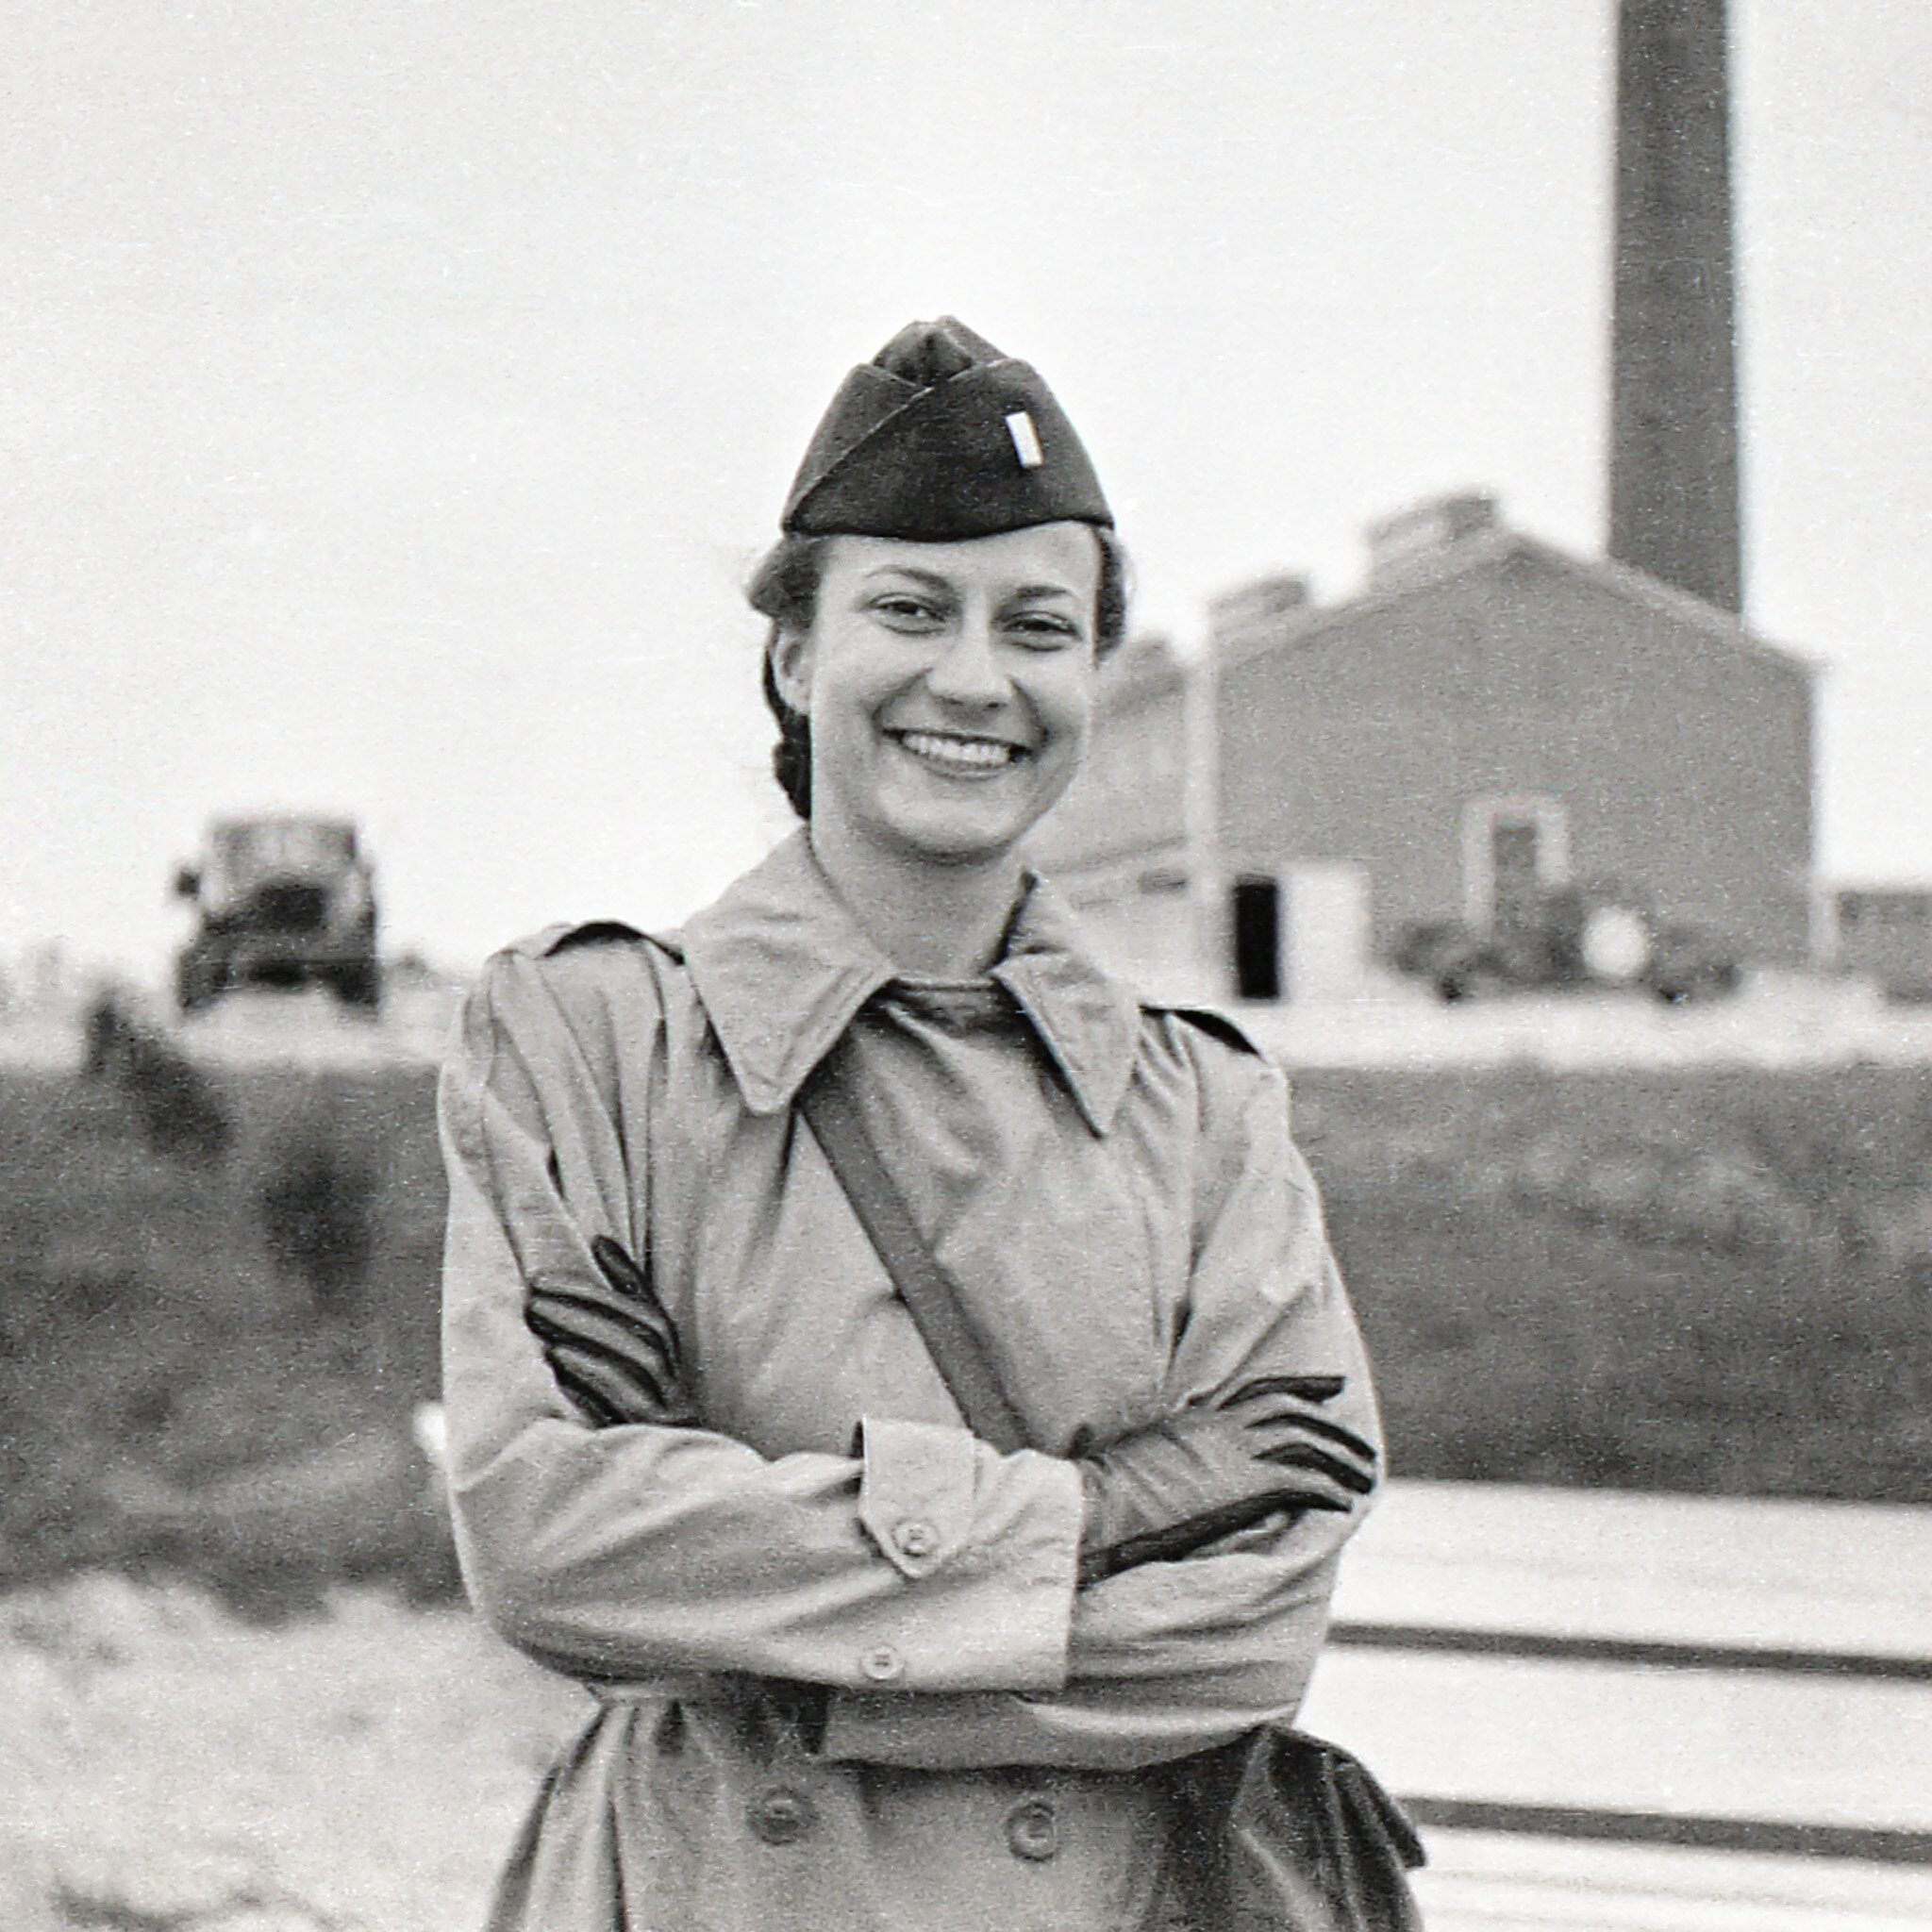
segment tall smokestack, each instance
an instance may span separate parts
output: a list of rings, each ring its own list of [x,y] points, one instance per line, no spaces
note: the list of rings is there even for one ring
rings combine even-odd
[[[1619,31],[1609,554],[1736,614],[1742,608],[1732,218],[1729,175],[1725,7],[1723,0],[1621,0]]]

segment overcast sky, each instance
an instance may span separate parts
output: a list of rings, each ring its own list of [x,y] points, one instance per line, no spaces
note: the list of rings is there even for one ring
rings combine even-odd
[[[1141,621],[1192,640],[1208,596],[1266,571],[1307,570],[1325,598],[1349,591],[1366,522],[1442,489],[1491,488],[1516,525],[1585,556],[1603,548],[1612,0],[35,0],[1,24],[0,643],[9,695],[0,735],[0,962],[49,938],[158,978],[187,921],[165,890],[210,814],[268,807],[339,808],[365,824],[391,941],[461,967],[516,933],[564,916],[673,920],[708,896],[783,828],[754,689],[758,630],[738,598],[810,429],[841,375],[908,320],[948,310],[1044,372],[1088,440],[1139,566]],[[1732,12],[1746,441],[1747,605],[1758,630],[1824,661],[1820,860],[1832,876],[1932,878],[1932,12],[1919,0],[1740,0]]]

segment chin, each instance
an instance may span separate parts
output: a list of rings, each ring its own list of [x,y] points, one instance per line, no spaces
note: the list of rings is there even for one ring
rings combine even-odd
[[[996,861],[1012,848],[1038,816],[1014,798],[915,796],[878,801],[858,824],[868,822],[871,841],[906,858],[946,866]]]
[[[1000,806],[989,799],[975,808],[973,802],[932,803],[892,815],[882,828],[905,854],[942,865],[993,863],[1009,857],[1042,813],[1032,810],[1016,810],[1010,799]]]
[[[1020,841],[1020,834],[991,836],[981,832],[967,833],[930,828],[903,833],[898,841],[899,848],[906,857],[940,868],[954,868],[999,863],[1012,857]]]

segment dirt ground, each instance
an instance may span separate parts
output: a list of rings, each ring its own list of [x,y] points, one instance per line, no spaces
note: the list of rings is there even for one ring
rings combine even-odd
[[[238,1622],[201,1591],[98,1574],[0,1596],[0,1921],[4,1932],[62,1932],[76,1925],[171,1932],[475,1932],[494,1874],[551,1755],[587,1709],[581,1691],[524,1663],[460,1608],[411,1609],[385,1591],[334,1593],[325,1611],[267,1629]]]

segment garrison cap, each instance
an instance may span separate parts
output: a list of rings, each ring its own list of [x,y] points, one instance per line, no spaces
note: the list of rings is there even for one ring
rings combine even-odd
[[[808,536],[849,534],[927,541],[963,541],[1066,519],[1112,527],[1112,517],[1079,437],[1039,374],[949,317],[907,325],[871,361],[851,370],[819,425],[791,490],[780,523],[785,532]]]

